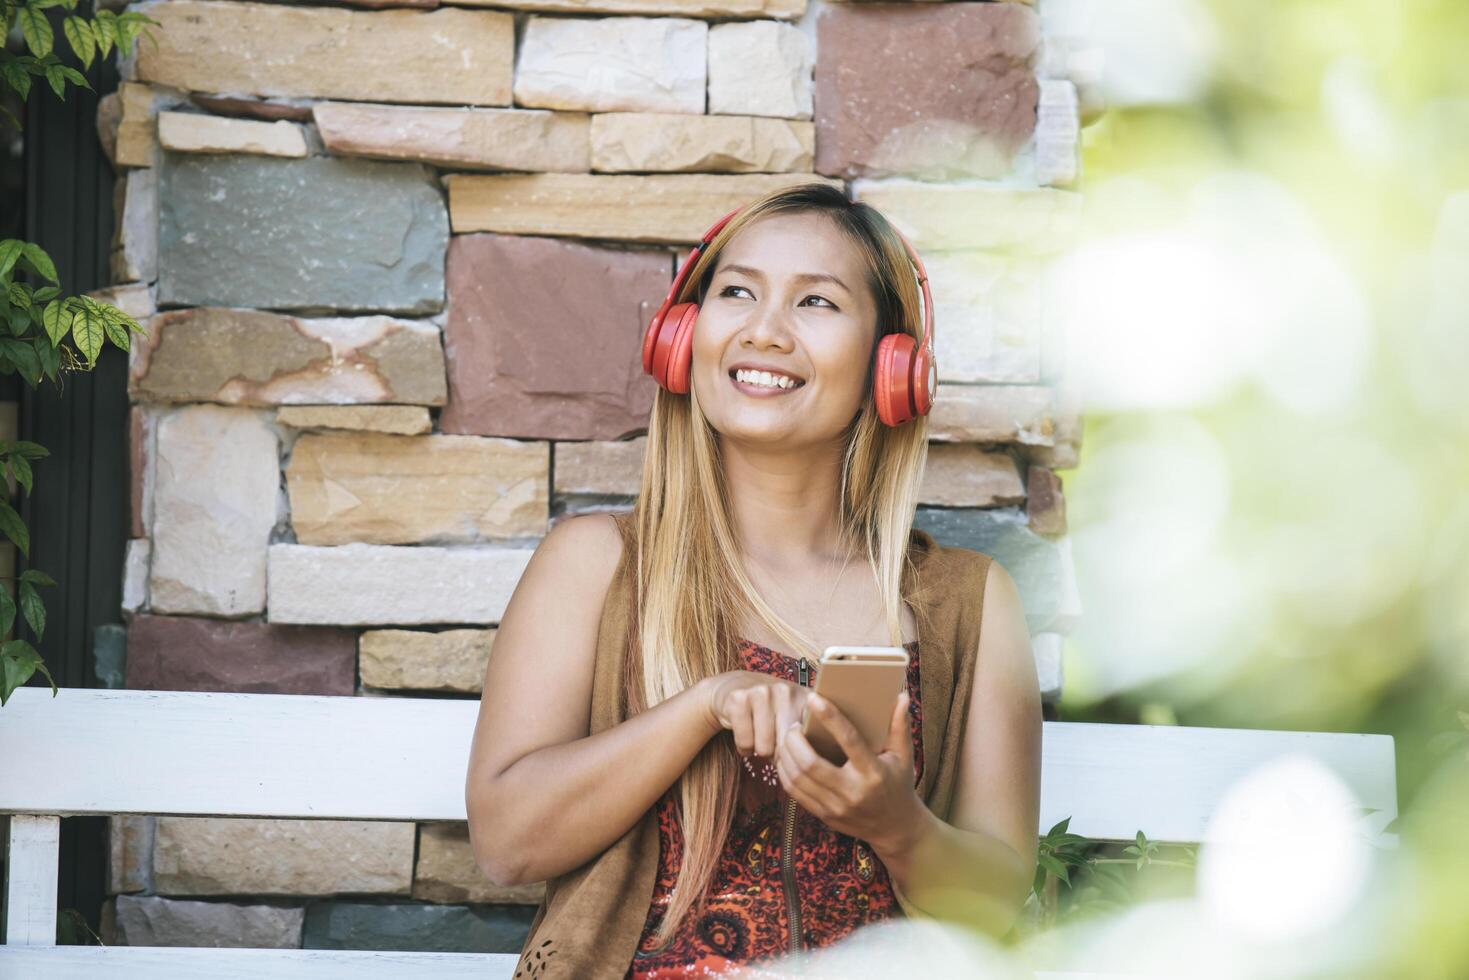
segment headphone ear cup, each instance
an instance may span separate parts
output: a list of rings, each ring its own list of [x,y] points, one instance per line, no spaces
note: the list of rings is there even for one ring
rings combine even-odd
[[[904,332],[893,332],[883,335],[878,344],[874,376],[874,395],[880,420],[890,426],[899,426],[911,420],[914,416],[911,398],[910,372],[915,340]]]
[[[692,347],[694,328],[700,309],[697,304],[687,303],[672,307],[669,318],[672,322],[667,358],[664,368],[665,386],[671,393],[685,394],[689,392],[691,380]]]

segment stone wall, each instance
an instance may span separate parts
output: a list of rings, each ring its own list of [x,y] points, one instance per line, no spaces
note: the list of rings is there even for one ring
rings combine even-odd
[[[828,3],[821,0],[402,0],[326,7],[222,0],[157,0],[132,6],[162,23],[124,66],[122,90],[104,102],[98,128],[118,171],[113,287],[102,291],[149,330],[130,355],[132,510],[122,631],[98,648],[98,678],[128,688],[377,696],[477,697],[499,617],[539,538],[565,514],[626,507],[635,492],[654,382],[640,372],[641,333],[688,248],[719,215],[778,184],[825,180],[886,212],[921,250],[933,280],[940,379],[919,523],[943,539],[996,554],[1022,586],[1047,700],[1060,692],[1060,641],[1077,617],[1058,470],[1076,466],[1080,425],[1047,303],[1047,267],[1078,219],[1078,131],[1088,107],[1079,48],[1026,2]],[[129,817],[113,819],[105,939],[110,943],[518,951],[542,886],[492,887],[476,870],[464,824]]]

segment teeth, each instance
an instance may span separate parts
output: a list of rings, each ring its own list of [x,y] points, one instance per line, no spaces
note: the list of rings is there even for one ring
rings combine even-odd
[[[789,377],[778,375],[774,375],[769,372],[758,372],[741,369],[736,371],[736,380],[751,384],[788,389],[796,387],[798,383]]]

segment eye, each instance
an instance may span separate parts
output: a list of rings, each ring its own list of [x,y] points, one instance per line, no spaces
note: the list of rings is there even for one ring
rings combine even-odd
[[[718,295],[721,297],[729,296],[731,290],[743,290],[748,291],[745,287],[737,285],[729,285],[721,289]],[[818,299],[827,304],[833,309],[837,309],[836,305],[829,300],[817,294],[810,294],[804,299]]]
[[[745,287],[734,285],[730,285],[725,287],[720,291],[719,296],[723,297],[729,295],[731,289],[745,289]]]
[[[816,294],[812,294],[806,298],[810,299],[813,298],[822,300],[822,302],[827,303],[834,309],[836,308],[836,305],[823,297]]]

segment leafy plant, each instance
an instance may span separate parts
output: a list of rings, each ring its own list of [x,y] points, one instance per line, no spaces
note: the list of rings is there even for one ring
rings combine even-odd
[[[133,318],[112,305],[87,296],[63,295],[52,258],[37,244],[14,239],[0,240],[0,374],[17,373],[33,390],[47,377],[63,390],[62,376],[73,371],[93,369],[106,341],[128,352],[132,333],[147,334]],[[0,36],[7,37],[18,22],[28,53],[15,53],[0,45],[0,85],[26,99],[33,77],[44,78],[58,97],[64,100],[67,83],[91,89],[84,76],[75,68],[62,64],[55,48],[55,32],[45,10],[54,6],[77,11],[77,0],[0,0]],[[130,51],[147,24],[159,24],[142,13],[99,10],[91,18],[73,13],[62,18],[62,33],[84,69],[97,57]],[[30,568],[17,577],[16,598],[0,588],[0,638],[9,633],[19,611],[39,641],[47,618],[38,588],[57,584],[50,576]],[[22,638],[0,642],[0,706],[39,669],[50,682],[54,698],[59,689],[33,646]],[[31,462],[49,455],[47,449],[33,442],[0,440],[0,472],[10,473],[27,495],[34,489]],[[0,499],[0,531],[29,559],[29,533],[15,508]],[[21,130],[21,122],[0,104],[0,122]]]

